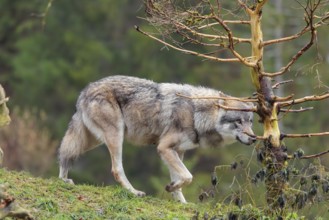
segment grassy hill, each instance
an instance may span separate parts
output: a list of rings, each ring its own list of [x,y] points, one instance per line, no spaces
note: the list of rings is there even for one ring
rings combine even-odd
[[[148,196],[143,198],[136,197],[119,186],[104,186],[104,187],[85,185],[70,185],[65,183],[57,178],[45,179],[33,177],[27,173],[8,171],[4,169],[0,169],[0,184],[5,183],[9,184],[7,191],[22,207],[28,209],[36,219],[70,219],[74,220],[95,219],[251,219],[277,219],[277,217],[268,218],[263,215],[262,211],[249,205],[244,206],[240,208],[234,205],[228,206],[217,203],[182,204],[172,201]]]
[[[184,205],[173,201],[163,200],[152,197],[137,198],[127,191],[118,186],[113,186],[99,187],[87,185],[70,185],[63,182],[56,178],[47,179],[37,178],[23,172],[10,172],[0,168],[0,183],[8,183],[10,187],[6,190],[10,195],[14,197],[19,204],[30,211],[36,219],[130,219],[191,219],[197,212],[202,213],[209,212],[208,215],[215,214],[209,211],[207,205],[186,204]]]

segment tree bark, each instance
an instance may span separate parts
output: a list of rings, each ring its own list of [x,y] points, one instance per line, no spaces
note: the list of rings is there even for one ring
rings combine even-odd
[[[278,110],[274,98],[273,100],[274,95],[270,78],[262,75],[264,71],[263,60],[263,36],[261,24],[262,12],[262,6],[268,1],[260,1],[253,10],[249,11],[250,19],[251,34],[252,56],[257,65],[251,68],[251,76],[253,84],[257,90],[258,102],[258,113],[263,124],[264,132],[263,136],[265,140],[264,145],[261,149],[264,158],[263,163],[267,171],[265,180],[266,190],[266,199],[268,204],[272,207],[276,207],[278,199],[282,194],[286,185],[286,180],[279,175],[280,171],[284,168],[286,157],[281,144],[280,135],[280,131],[278,121]]]

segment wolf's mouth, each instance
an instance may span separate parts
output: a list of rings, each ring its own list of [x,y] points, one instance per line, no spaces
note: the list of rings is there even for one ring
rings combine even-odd
[[[241,140],[239,136],[236,136],[236,139],[241,143],[246,144],[244,145],[249,145],[253,144],[256,140],[255,138],[250,137],[248,138],[248,142],[245,142]]]

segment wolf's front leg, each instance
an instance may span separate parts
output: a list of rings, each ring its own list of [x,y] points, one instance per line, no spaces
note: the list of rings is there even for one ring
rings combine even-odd
[[[167,165],[170,171],[170,173],[175,173],[175,177],[171,183],[167,185],[165,189],[169,192],[173,192],[178,190],[184,186],[190,184],[192,181],[193,176],[191,174],[187,169],[180,159],[177,156],[177,155],[176,151],[172,150],[166,150],[166,152],[161,152],[161,157]]]
[[[182,192],[182,189],[181,188],[175,191],[171,192],[172,196],[175,201],[178,201],[182,203],[187,203],[187,202]]]
[[[180,201],[178,202],[186,203],[185,197],[184,196],[182,192],[182,188],[179,188],[173,191],[171,191],[172,196],[175,201]],[[170,170],[170,174],[171,180],[172,183],[179,182],[180,180],[179,174],[178,176],[173,170]],[[166,190],[168,190],[167,187],[168,187],[167,185]]]
[[[171,192],[174,197],[174,199],[176,199],[184,203],[186,203],[186,201],[181,191],[181,188],[185,185],[189,185],[187,184],[191,183],[193,177],[181,160],[180,157],[179,153],[174,150],[171,146],[173,146],[170,138],[166,139],[163,139],[160,143],[158,147],[158,152],[165,163],[169,169],[171,177],[172,182],[166,186],[166,191]]]
[[[185,198],[182,192],[182,189],[180,188],[172,192],[171,193],[174,200],[177,201],[184,203],[187,203]],[[171,181],[174,182],[178,180],[179,178],[179,177],[175,172],[171,171],[170,172]],[[177,153],[179,157],[180,160],[183,161],[184,153],[184,151],[177,151]]]

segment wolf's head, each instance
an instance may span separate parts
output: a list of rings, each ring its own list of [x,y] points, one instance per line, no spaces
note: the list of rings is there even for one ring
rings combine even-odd
[[[244,144],[249,145],[255,142],[256,139],[247,134],[254,134],[252,128],[253,116],[253,112],[225,110],[220,109],[218,121],[216,128],[217,132],[223,136],[223,140],[228,144],[235,142],[236,140]],[[250,109],[254,106],[252,104],[229,100],[225,102],[225,106],[243,109]]]

